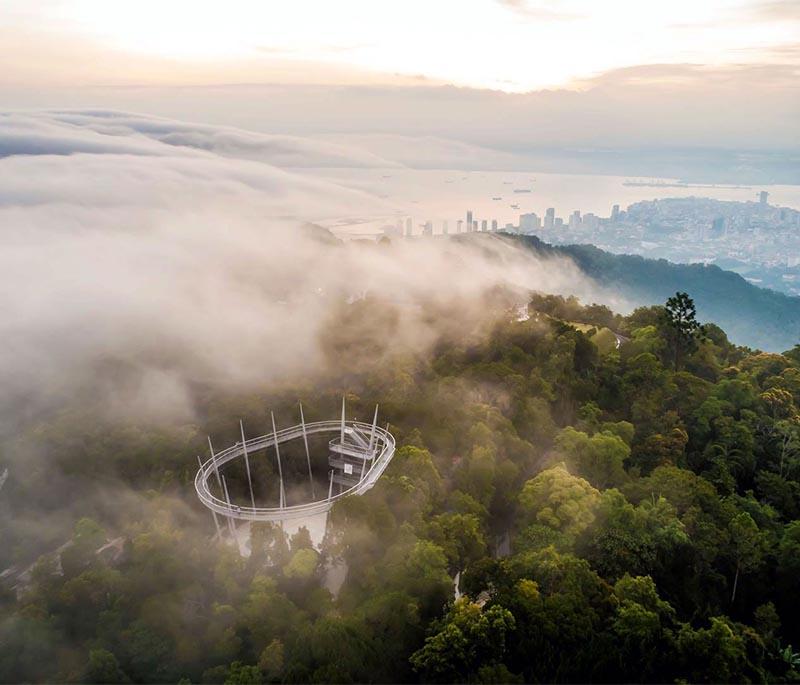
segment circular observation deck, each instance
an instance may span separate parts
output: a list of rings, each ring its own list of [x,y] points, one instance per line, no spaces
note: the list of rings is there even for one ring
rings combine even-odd
[[[361,495],[374,485],[387,467],[395,453],[395,440],[391,433],[377,425],[354,421],[330,421],[303,423],[262,436],[245,440],[214,454],[211,458],[201,464],[194,481],[197,494],[202,503],[213,512],[229,519],[276,522],[311,516],[329,511],[337,500],[352,495]],[[241,506],[230,502],[224,480],[219,477],[223,466],[238,459],[247,460],[249,454],[274,449],[280,466],[279,445],[324,433],[335,435],[329,442],[330,485],[327,497],[299,505],[272,507]],[[225,499],[212,493],[212,482],[217,485],[216,489]],[[333,483],[339,484],[340,492],[333,493]]]

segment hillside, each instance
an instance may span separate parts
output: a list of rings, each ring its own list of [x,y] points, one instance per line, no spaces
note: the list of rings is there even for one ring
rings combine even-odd
[[[11,472],[0,499],[0,562],[14,565],[0,574],[0,682],[203,683],[798,682],[800,662],[800,592],[800,348],[784,355],[757,353],[732,345],[718,328],[690,341],[654,310],[625,317],[560,296],[540,295],[529,301],[527,320],[489,303],[494,323],[482,340],[451,340],[429,355],[391,357],[378,367],[322,382],[308,377],[278,393],[264,387],[232,395],[208,392],[198,399],[196,423],[179,427],[98,423],[98,413],[74,398],[58,417],[38,420],[12,440],[0,441],[0,473],[7,462]],[[213,538],[213,521],[194,499],[193,477],[210,434],[217,445],[236,440],[239,425],[258,426],[273,408],[284,426],[301,396],[312,421],[336,414],[344,387],[356,415],[365,416],[378,401],[399,449],[383,477],[368,494],[339,501],[327,522],[327,537],[316,549],[306,528],[290,536],[277,524],[253,523],[249,557]],[[52,535],[55,518],[76,522],[72,536],[55,539],[32,567],[24,554],[41,528]],[[602,355],[590,332],[609,323],[629,334],[617,350]],[[275,479],[275,462],[253,452],[261,496]],[[246,496],[247,479],[241,467],[224,470],[235,502]],[[351,307],[356,330],[374,323],[374,307],[367,299]],[[305,477],[305,462],[284,454],[286,472]]]
[[[516,236],[512,238],[541,253],[570,256],[582,270],[601,284],[612,289],[636,305],[648,305],[661,302],[679,290],[689,292],[696,303],[699,319],[717,324],[725,329],[733,341],[739,344],[774,352],[789,349],[800,341],[800,299],[753,285],[737,274],[712,265],[671,263],[665,260],[653,260],[631,255],[617,255],[586,245],[552,246],[533,236]]]

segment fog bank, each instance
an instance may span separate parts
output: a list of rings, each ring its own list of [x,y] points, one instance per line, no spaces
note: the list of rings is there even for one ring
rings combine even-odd
[[[226,387],[253,386],[296,374],[321,370],[332,361],[324,352],[348,302],[367,294],[377,325],[365,333],[392,349],[422,351],[455,326],[476,326],[486,314],[481,297],[497,285],[590,295],[593,286],[568,260],[544,261],[495,239],[464,243],[440,239],[405,241],[390,246],[359,242],[339,243],[323,232],[304,228],[306,222],[361,212],[386,213],[393,209],[375,196],[279,168],[275,162],[304,157],[316,164],[331,152],[328,144],[310,140],[294,141],[291,153],[256,134],[115,113],[97,112],[6,116],[0,140],[0,278],[0,380],[5,390],[0,416],[35,413],[80,391],[94,394],[111,415],[163,418],[192,415],[191,385],[211,383]]]

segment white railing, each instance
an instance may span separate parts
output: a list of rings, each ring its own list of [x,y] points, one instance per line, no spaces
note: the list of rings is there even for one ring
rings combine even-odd
[[[202,464],[195,477],[195,489],[202,503],[208,508],[217,513],[229,518],[253,521],[280,521],[327,512],[339,499],[351,495],[359,495],[369,490],[375,483],[389,464],[395,452],[395,441],[391,433],[379,427],[375,428],[375,457],[358,483],[347,490],[327,498],[304,504],[285,507],[256,507],[231,505],[211,493],[208,480],[215,477],[222,466],[242,456],[246,447],[248,454],[290,441],[303,437],[303,425],[299,424],[279,431],[247,440],[244,445],[238,443],[219,452]],[[332,420],[305,424],[305,435],[329,432],[341,432],[341,421]],[[368,433],[373,430],[373,425],[349,420],[345,426],[360,429]]]

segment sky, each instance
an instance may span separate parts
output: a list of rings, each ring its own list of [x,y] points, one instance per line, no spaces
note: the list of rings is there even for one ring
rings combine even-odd
[[[4,82],[83,85],[236,83],[258,81],[334,83],[391,83],[424,82],[519,92],[549,88],[581,88],[584,81],[616,69],[651,64],[797,64],[799,5],[795,0],[674,0],[670,3],[636,0],[565,0],[546,2],[531,0],[389,0],[382,2],[359,0],[297,0],[281,3],[258,0],[69,0],[6,0],[0,5]]]
[[[275,134],[312,137],[343,145],[360,145],[367,154],[383,155],[389,143],[409,166],[458,166],[465,154],[454,152],[459,145],[471,146],[470,157],[490,159],[489,168],[501,168],[514,155],[511,168],[547,171],[645,175],[721,182],[800,183],[800,2],[796,0],[551,1],[519,0],[384,0],[295,0],[283,3],[254,0],[2,0],[0,10],[0,110],[118,110]]]
[[[406,292],[421,302],[433,292],[444,312],[461,296],[472,302],[500,282],[555,292],[574,292],[624,311],[625,305],[585,280],[568,264],[541,264],[511,253],[486,262],[469,252],[403,246],[390,257],[354,242],[335,254],[291,224],[342,217],[393,216],[403,207],[319,169],[347,167],[383,177],[394,167],[556,171],[572,163],[579,172],[690,177],[693,172],[730,182],[800,183],[797,3],[702,1],[537,4],[518,1],[276,2],[149,0],[0,0],[0,365],[0,385],[7,390],[0,417],[35,388],[46,398],[66,396],[100,365],[123,365],[126,392],[108,391],[127,410],[140,403],[144,412],[185,405],[193,378],[259,378],[309,363],[329,320],[325,294],[368,290],[389,297]],[[436,338],[423,320],[408,326],[413,345]],[[299,306],[285,306],[292,290]]]

